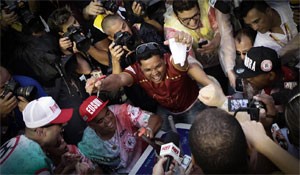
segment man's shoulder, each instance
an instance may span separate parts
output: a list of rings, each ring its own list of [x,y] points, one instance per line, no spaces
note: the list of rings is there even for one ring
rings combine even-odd
[[[39,144],[33,141],[22,135],[23,136],[18,136],[9,140],[3,146],[2,144],[1,151],[2,153],[0,161],[1,168],[1,172],[6,173],[16,173],[20,172],[27,173],[37,173],[35,172],[41,169],[49,169],[50,172],[51,167],[49,164],[48,158],[47,157],[41,148]],[[23,163],[26,162],[26,165]]]

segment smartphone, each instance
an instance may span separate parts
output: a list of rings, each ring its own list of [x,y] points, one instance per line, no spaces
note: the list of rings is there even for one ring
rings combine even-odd
[[[228,110],[231,112],[233,112],[239,109],[240,108],[246,108],[248,106],[249,100],[247,99],[242,98],[239,98],[235,99],[228,99]]]
[[[205,40],[198,43],[198,48],[202,48],[202,46],[208,44],[208,42],[209,41]]]
[[[272,136],[275,142],[277,142],[282,148],[286,150],[288,149],[288,145],[287,141],[284,136],[279,127],[277,124],[278,123],[273,123],[271,129]]]
[[[235,91],[238,92],[243,92],[243,82],[241,78],[236,78],[236,84]]]

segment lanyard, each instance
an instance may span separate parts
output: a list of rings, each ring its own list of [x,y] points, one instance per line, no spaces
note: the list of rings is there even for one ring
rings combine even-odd
[[[285,33],[287,37],[287,42],[289,42],[292,38],[292,33],[289,27],[285,22],[284,25]],[[285,46],[285,45],[286,44],[281,41],[275,36],[270,33],[269,36],[282,47]]]

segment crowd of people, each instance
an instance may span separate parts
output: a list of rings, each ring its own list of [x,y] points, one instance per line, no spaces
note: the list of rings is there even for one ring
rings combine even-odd
[[[299,106],[300,102],[299,77],[300,39],[299,30],[300,2],[291,0],[276,1],[266,0],[213,1],[208,0],[98,0],[63,1],[34,0],[2,0],[1,5],[1,31],[0,104],[1,129],[0,168],[1,174],[128,174],[143,153],[147,145],[144,139],[153,139],[158,131],[169,132],[173,127],[169,117],[173,116],[173,122],[190,124],[189,143],[192,155],[192,164],[186,172],[174,161],[168,170],[164,170],[166,158],[160,157],[149,174],[183,174],[188,172],[193,174],[270,174],[274,173],[299,174]]]

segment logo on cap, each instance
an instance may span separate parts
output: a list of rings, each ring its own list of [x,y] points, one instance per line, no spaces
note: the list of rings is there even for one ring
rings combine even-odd
[[[103,104],[102,103],[99,99],[95,98],[94,100],[90,102],[90,104],[86,107],[86,111],[90,113],[92,116],[94,113],[97,109],[99,107]]]
[[[49,106],[50,109],[53,113],[59,108],[57,104],[55,103],[51,106]]]
[[[255,69],[256,61],[254,61],[251,59],[246,55],[245,57],[244,64],[247,68],[253,70],[251,71],[255,71]]]
[[[272,70],[272,64],[271,60],[263,60],[261,63],[261,70],[265,72],[270,72],[268,71]]]
[[[237,74],[241,74],[246,70],[243,68],[238,68],[236,71]]]

